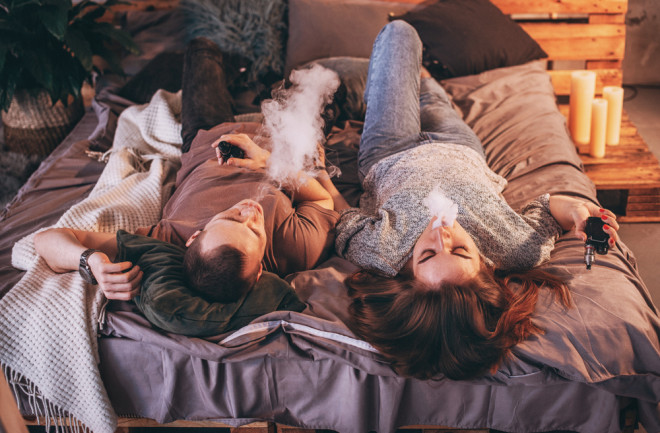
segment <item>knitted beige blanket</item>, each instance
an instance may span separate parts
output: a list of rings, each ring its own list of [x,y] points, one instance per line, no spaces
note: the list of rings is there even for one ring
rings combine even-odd
[[[98,366],[97,327],[104,300],[102,292],[84,282],[77,272],[55,274],[34,251],[33,234],[16,243],[12,252],[12,264],[28,272],[0,301],[0,362],[13,386],[31,390],[30,407],[45,416],[66,416],[83,424],[82,428],[77,424],[72,430],[86,429],[98,433],[113,433],[118,421],[101,380]],[[181,128],[179,119],[181,108],[181,95],[159,91],[147,105],[129,107],[120,116],[113,144],[106,167],[89,197],[67,211],[55,226],[113,233],[119,229],[131,231],[139,227],[154,224],[160,219],[162,208],[171,191],[180,162]]]

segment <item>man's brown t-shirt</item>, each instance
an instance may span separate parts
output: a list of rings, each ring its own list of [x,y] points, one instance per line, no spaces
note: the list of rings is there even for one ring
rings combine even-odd
[[[338,213],[311,203],[300,202],[294,207],[290,198],[265,179],[264,173],[225,165],[219,166],[211,143],[221,135],[231,133],[244,133],[253,136],[259,124],[225,123],[206,131],[200,131],[193,142],[190,151],[182,155],[182,166],[177,175],[175,191],[163,210],[163,219],[154,227],[138,229],[138,233],[147,235],[185,247],[186,240],[197,230],[201,230],[214,215],[229,208],[240,201],[249,198],[257,200],[263,206],[267,239],[266,250],[263,262],[265,270],[284,276],[291,273],[312,268],[326,259],[334,248],[335,226],[339,217]]]

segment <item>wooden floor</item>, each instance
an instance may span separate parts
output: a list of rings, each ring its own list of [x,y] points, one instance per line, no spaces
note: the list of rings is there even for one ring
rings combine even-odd
[[[596,186],[598,193],[598,197],[604,207],[612,209],[618,216],[620,222],[660,222],[660,163],[639,134],[637,129],[624,111],[622,121],[620,145],[614,146],[607,146],[605,158],[594,158],[588,154],[588,146],[578,146],[578,152],[584,165],[586,173]],[[568,108],[565,104],[559,107],[563,114],[568,115]]]

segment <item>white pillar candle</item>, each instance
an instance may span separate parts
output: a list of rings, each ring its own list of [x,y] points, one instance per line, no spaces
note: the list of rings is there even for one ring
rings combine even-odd
[[[590,143],[592,102],[594,97],[595,91],[596,74],[592,71],[582,70],[571,72],[571,84],[569,114],[569,129],[574,141],[578,144],[584,145]]]
[[[600,98],[595,98],[592,102],[591,131],[590,138],[590,155],[597,158],[601,158],[605,156],[606,129],[607,125],[607,118],[608,104],[607,100]]]
[[[606,145],[618,145],[620,140],[620,133],[622,112],[623,100],[623,95],[624,93],[623,88],[614,86],[607,86],[603,88],[603,98],[607,100],[608,104],[607,126],[606,141]]]

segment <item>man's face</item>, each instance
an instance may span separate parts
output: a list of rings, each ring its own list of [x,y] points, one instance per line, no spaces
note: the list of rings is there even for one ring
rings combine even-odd
[[[197,241],[202,242],[201,247],[202,254],[223,245],[229,245],[241,251],[246,255],[248,262],[246,268],[247,273],[260,272],[267,240],[265,231],[263,209],[260,204],[253,200],[246,199],[226,210],[217,214],[207,223],[202,232],[196,232],[187,242],[187,246],[197,239],[200,233],[205,233]]]

